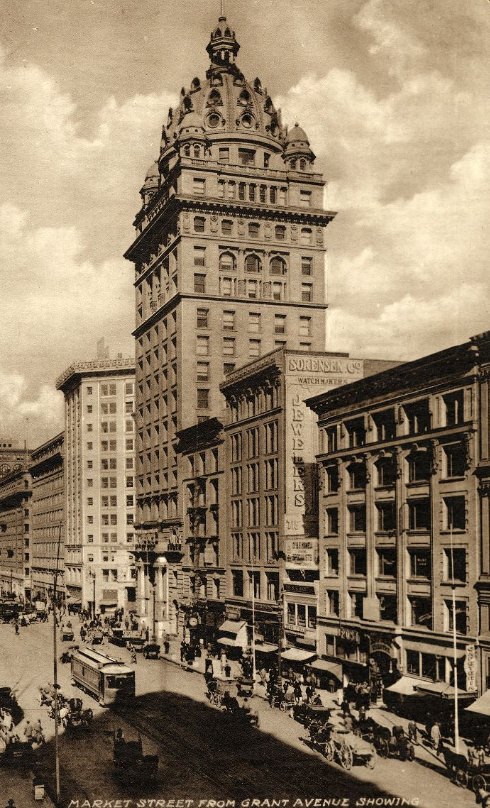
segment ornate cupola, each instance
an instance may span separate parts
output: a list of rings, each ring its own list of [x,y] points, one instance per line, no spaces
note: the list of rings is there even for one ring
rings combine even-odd
[[[211,34],[211,38],[207,48],[212,64],[210,70],[214,71],[219,70],[229,70],[231,65],[234,65],[240,46],[235,37],[235,33],[228,24],[225,16],[220,16],[217,25]]]
[[[308,170],[313,163],[316,157],[312,150],[307,136],[304,130],[296,123],[294,127],[288,132],[285,142],[285,148],[283,156],[284,161],[291,170]]]

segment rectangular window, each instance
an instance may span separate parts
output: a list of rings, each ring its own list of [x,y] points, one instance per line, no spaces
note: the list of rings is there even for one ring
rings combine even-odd
[[[373,418],[376,428],[376,438],[378,441],[393,440],[396,436],[396,430],[395,413],[393,408],[391,408],[375,414],[374,413]]]
[[[409,530],[421,530],[426,531],[430,530],[431,524],[430,499],[427,498],[418,500],[409,501]]]
[[[326,590],[326,611],[327,615],[332,616],[339,616],[339,592],[336,590]]]
[[[235,368],[235,364],[233,363],[224,363],[223,368],[223,375],[226,376],[232,372]]]
[[[197,389],[197,409],[209,409],[209,389]]]
[[[286,333],[286,315],[274,315],[274,334],[282,334]]]
[[[275,603],[278,599],[279,595],[279,577],[278,573],[269,572],[271,573],[267,573],[267,599]]]
[[[357,419],[354,419],[345,423],[345,427],[348,435],[348,444],[349,448],[353,448],[360,447],[365,445],[366,435],[364,420],[362,417]]]
[[[350,603],[350,617],[363,619],[363,614],[364,594],[355,592],[349,593]]]
[[[328,576],[333,577],[331,576],[337,577],[339,574],[339,549],[327,549],[325,557],[325,574]]]
[[[209,381],[209,364],[206,362],[197,362],[196,369],[196,377],[197,381]]]
[[[205,336],[198,336],[196,342],[196,352],[198,356],[205,356],[209,355],[209,337]]]
[[[447,478],[456,477],[464,477],[467,469],[466,452],[461,444],[456,444],[443,447],[445,466],[444,473]]]
[[[206,186],[205,179],[197,178],[193,178],[193,191],[194,195],[205,196]]]
[[[388,621],[396,623],[397,621],[397,599],[395,595],[378,595],[379,605],[379,616],[381,621]]]
[[[432,602],[430,598],[418,597],[410,597],[411,617],[411,625],[425,626],[427,628],[432,629]]]
[[[197,309],[196,322],[197,328],[208,328],[208,317],[209,313],[208,309],[199,308]]]
[[[304,190],[300,190],[300,206],[305,207],[310,207],[311,201],[311,192],[309,191]]]
[[[429,549],[419,549],[410,552],[410,573],[411,577],[430,579],[431,575],[431,554]]]
[[[336,452],[338,447],[338,437],[337,426],[327,428],[325,431],[326,439],[326,448],[328,453]]]
[[[312,302],[313,298],[313,288],[312,284],[302,283],[301,286],[301,300],[304,302]]]
[[[272,296],[274,300],[282,300],[283,294],[283,284],[280,282],[274,281],[272,284]]]
[[[360,532],[364,533],[366,529],[366,509],[365,504],[356,504],[348,507],[349,519],[349,532]]]
[[[248,328],[249,332],[256,333],[260,332],[261,324],[261,317],[260,313],[250,312],[248,318]]]
[[[396,572],[397,556],[395,548],[383,548],[377,550],[378,566],[378,575],[385,577],[396,577]]]
[[[259,357],[261,353],[261,339],[249,339],[249,357]]]
[[[243,597],[244,593],[243,576],[243,572],[238,570],[232,570],[232,587],[233,595],[239,597]]]
[[[326,508],[326,528],[327,534],[332,535],[337,535],[339,531],[339,513],[337,507]]]
[[[326,493],[336,493],[339,488],[339,473],[338,466],[337,465],[333,466],[325,467],[325,473]]]
[[[354,549],[349,551],[350,567],[350,575],[358,575],[365,576],[367,570],[366,549]]]
[[[203,274],[194,274],[194,292],[201,294],[205,294],[206,290],[206,276]]]
[[[134,393],[134,384],[131,382],[126,382],[125,385],[125,395],[133,395]]]
[[[350,464],[348,468],[349,480],[349,487],[351,490],[360,489],[364,489],[366,486],[366,466],[364,462],[355,462]]]
[[[311,336],[311,322],[312,322],[310,317],[300,317],[299,324],[299,336]]]
[[[394,457],[386,457],[381,459],[376,463],[377,473],[377,482],[380,487],[392,487],[395,485],[396,477],[396,461]]]
[[[228,356],[233,356],[235,353],[235,339],[227,337],[223,339],[223,355]]]
[[[466,511],[465,496],[455,496],[453,497],[444,497],[445,515],[445,529],[450,530],[466,530]]]
[[[445,601],[445,607],[446,625],[449,632],[453,632],[454,620],[455,617],[456,632],[460,634],[466,634],[468,629],[467,622],[467,605],[465,601],[461,600],[456,600],[454,604],[454,611],[452,601]]]
[[[226,163],[230,162],[229,161],[230,155],[229,148],[227,147],[219,147],[219,162]]]
[[[444,574],[445,580],[452,580],[460,582],[465,582],[467,578],[466,565],[466,550],[463,548],[450,548],[444,548]]]
[[[380,502],[376,503],[377,513],[378,518],[377,521],[377,530],[381,532],[392,532],[396,530],[396,511],[395,502],[389,501],[391,502]]]
[[[454,426],[464,424],[464,390],[459,390],[459,391],[443,396],[443,400],[445,408],[445,416],[446,426]]]
[[[235,331],[235,311],[223,311],[222,322],[223,330],[230,331]]]
[[[429,432],[431,427],[431,417],[429,409],[429,403],[428,399],[405,405],[405,413],[408,421],[409,433],[412,434],[423,434]]]
[[[429,452],[416,451],[411,454],[408,459],[409,467],[409,481],[412,482],[428,481],[430,478],[432,470],[432,462]]]
[[[301,259],[301,274],[305,276],[312,276],[312,268],[313,258],[304,256]]]
[[[256,153],[255,150],[242,148],[238,148],[238,155],[239,163],[243,165],[255,165],[255,157]]]

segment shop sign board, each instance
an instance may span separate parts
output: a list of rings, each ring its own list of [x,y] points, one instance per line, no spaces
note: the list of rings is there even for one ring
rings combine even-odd
[[[360,642],[360,635],[358,631],[349,627],[341,626],[339,627],[338,638],[354,643],[358,645]]]
[[[306,538],[304,539],[290,539],[285,542],[286,566],[301,569],[317,569],[319,562],[319,543],[317,538]]]
[[[477,670],[476,647],[474,644],[466,646],[466,654],[464,662],[464,670],[466,674],[466,689],[469,693],[477,690]]]

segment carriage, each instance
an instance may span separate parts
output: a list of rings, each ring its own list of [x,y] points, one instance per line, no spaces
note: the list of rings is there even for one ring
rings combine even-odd
[[[81,698],[70,698],[67,703],[69,708],[69,711],[64,720],[64,724],[67,732],[77,735],[79,732],[89,728],[93,720],[93,712],[91,708],[83,709],[83,703]]]
[[[486,763],[478,766],[472,765],[464,754],[458,753],[444,746],[442,750],[444,761],[452,780],[458,785],[464,787],[469,787],[478,795],[481,790],[486,791],[490,790],[490,764]]]
[[[355,763],[363,765],[370,769],[374,768],[376,761],[376,750],[373,744],[367,740],[349,731],[338,728],[332,728],[330,735],[330,740],[327,741],[325,747],[325,755],[327,760],[338,762],[345,770],[350,770]]]
[[[114,740],[113,757],[114,770],[117,778],[127,783],[147,784],[155,781],[158,774],[158,765],[159,759],[157,755],[144,755],[141,737],[136,740],[125,741],[122,737],[116,736]]]
[[[395,726],[391,728],[385,725],[379,724],[373,719],[369,718],[360,724],[356,732],[363,738],[373,744],[379,756],[384,758],[395,757],[403,761],[413,761],[415,758],[415,750],[414,745],[402,726]]]
[[[208,685],[207,696],[211,704],[221,708],[223,699],[227,693],[230,697],[236,698],[239,694],[238,689],[238,683],[235,679],[220,678],[216,677],[209,680]]]

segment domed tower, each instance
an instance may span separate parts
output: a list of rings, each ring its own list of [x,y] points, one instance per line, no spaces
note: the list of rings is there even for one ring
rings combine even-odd
[[[136,342],[137,520],[142,571],[148,563],[146,554],[161,561],[160,574],[169,576],[170,585],[166,605],[161,607],[157,623],[167,631],[176,632],[179,597],[172,588],[179,585],[170,572],[178,567],[186,547],[182,538],[187,511],[182,492],[186,464],[176,451],[177,433],[223,415],[224,401],[219,386],[228,372],[280,346],[308,351],[325,350],[325,260],[324,230],[336,214],[323,210],[324,179],[313,170],[314,156],[305,133],[297,126],[287,131],[267,89],[259,78],[248,80],[237,66],[239,45],[232,27],[222,15],[212,32],[206,49],[211,61],[204,77],[195,77],[180,92],[178,104],[169,111],[162,129],[160,152],[141,189],[143,204],[135,219],[136,237],[125,256],[135,264],[136,315],[135,336]],[[139,586],[141,611],[150,596],[146,578]]]

